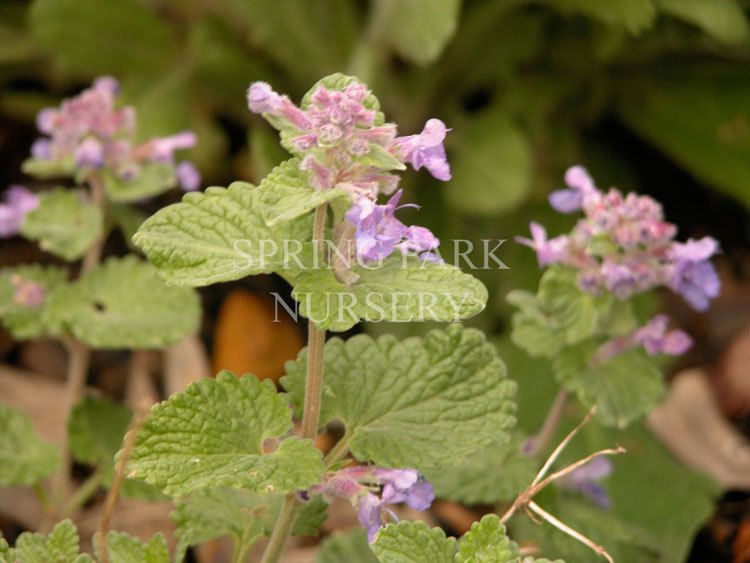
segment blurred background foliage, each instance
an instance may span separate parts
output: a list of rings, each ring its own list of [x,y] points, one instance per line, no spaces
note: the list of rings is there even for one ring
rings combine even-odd
[[[264,80],[296,100],[323,75],[335,72],[355,73],[370,86],[402,134],[417,133],[429,117],[439,117],[453,129],[446,143],[455,178],[445,186],[423,172],[404,176],[407,199],[422,204],[420,212],[405,211],[406,219],[432,228],[444,241],[443,256],[453,263],[451,239],[509,239],[527,232],[530,219],[545,224],[554,235],[569,227],[573,220],[550,211],[545,195],[561,185],[564,169],[577,162],[586,165],[603,187],[610,185],[651,194],[664,201],[667,217],[679,224],[682,238],[710,233],[720,240],[727,260],[746,263],[750,238],[750,0],[286,0],[3,0],[0,7],[0,167],[5,183],[24,181],[18,170],[35,135],[35,112],[79,91],[98,75],[109,74],[121,80],[124,100],[137,106],[143,138],[189,128],[199,135],[199,143],[189,156],[200,167],[207,185],[226,185],[235,178],[257,182],[286,156],[269,126],[246,109],[245,90],[251,81]],[[611,546],[613,536],[623,545],[622,561],[684,561],[694,533],[711,512],[716,489],[701,476],[682,470],[639,425],[618,438],[597,427],[588,432],[587,451],[625,440],[631,452],[610,485],[618,514],[603,520],[599,511],[570,509],[569,521],[586,529],[595,540]],[[539,276],[534,253],[509,241],[496,253],[512,270],[474,270],[490,289],[489,311],[471,322],[495,337],[515,379],[521,381],[521,426],[529,432],[537,428],[556,390],[547,371],[510,346],[504,334],[510,312],[503,298],[511,288],[535,289]],[[598,558],[552,537],[551,554],[579,562]],[[372,327],[371,332],[424,331],[427,325]],[[218,299],[203,293],[209,311]]]
[[[37,110],[79,90],[97,75],[110,74],[122,80],[124,100],[138,107],[142,137],[191,127],[201,140],[191,156],[209,184],[225,184],[235,178],[257,181],[285,157],[271,128],[247,111],[244,92],[252,80],[265,80],[297,100],[320,76],[339,71],[356,74],[370,85],[403,135],[419,131],[427,118],[437,116],[454,128],[447,142],[455,179],[445,187],[424,173],[407,175],[403,183],[423,206],[418,221],[434,228],[444,238],[510,238],[527,230],[528,218],[560,224],[547,209],[545,194],[561,184],[562,172],[571,164],[583,162],[602,183],[654,193],[665,201],[668,215],[692,230],[706,230],[705,206],[695,205],[679,214],[686,201],[732,212],[721,223],[730,236],[724,247],[746,243],[749,230],[742,214],[750,204],[750,33],[747,0],[345,0],[37,0],[27,2],[7,0],[0,5],[0,116],[14,125],[0,139],[10,180],[34,135],[32,123]],[[515,275],[486,270],[483,280],[502,297],[511,286],[533,287],[537,278],[532,255],[509,244],[501,251]],[[502,312],[501,298],[492,306]]]

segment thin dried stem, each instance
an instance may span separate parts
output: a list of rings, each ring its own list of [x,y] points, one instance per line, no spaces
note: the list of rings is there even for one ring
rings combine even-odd
[[[109,563],[108,541],[107,536],[110,526],[111,519],[119,498],[120,491],[125,478],[126,468],[135,444],[138,432],[145,419],[151,404],[145,401],[136,411],[131,420],[128,431],[125,436],[123,446],[118,459],[114,479],[106,497],[97,532],[100,552],[100,563]]]
[[[566,389],[562,388],[555,398],[551,406],[539,432],[536,436],[535,442],[532,449],[529,453],[533,456],[544,451],[547,446],[554,436],[560,421],[569,397],[569,393]]]
[[[550,483],[574,471],[584,465],[588,463],[595,458],[607,455],[620,455],[626,453],[626,449],[619,445],[615,448],[609,448],[595,452],[571,464],[560,470],[551,474],[536,485],[530,488],[535,494],[541,490]]]
[[[591,419],[596,411],[594,406],[590,410],[577,426],[561,441],[549,457],[537,475],[532,483],[533,486],[543,479],[549,469],[557,459],[561,453],[570,442]]]
[[[527,506],[532,511],[558,529],[582,543],[604,558],[610,563],[615,562],[605,548],[597,544],[579,532],[568,526],[544,510],[533,501],[529,501]]]

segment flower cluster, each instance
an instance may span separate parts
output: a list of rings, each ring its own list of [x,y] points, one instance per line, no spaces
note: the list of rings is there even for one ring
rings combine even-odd
[[[34,281],[28,280],[17,274],[13,274],[10,279],[12,285],[14,290],[13,299],[13,303],[18,306],[31,308],[40,306],[46,299],[46,290],[42,285]]]
[[[0,204],[0,238],[7,238],[16,235],[19,231],[27,214],[37,208],[39,204],[39,198],[25,187],[18,185],[11,185],[5,193],[4,202]]]
[[[621,299],[660,286],[666,286],[682,296],[694,309],[701,311],[707,309],[710,299],[718,295],[720,288],[718,276],[709,259],[718,252],[718,243],[711,237],[685,243],[675,242],[676,226],[664,221],[661,205],[650,197],[630,193],[625,196],[618,190],[612,189],[605,193],[596,188],[593,181],[584,168],[577,166],[566,171],[565,180],[568,188],[550,194],[550,203],[558,211],[568,213],[582,210],[585,217],[580,219],[570,234],[548,239],[545,229],[536,223],[531,224],[532,239],[518,238],[519,242],[534,248],[541,266],[557,263],[576,268],[579,272],[578,280],[582,290],[593,293],[609,291]]]
[[[382,260],[395,250],[418,253],[425,258],[437,259],[430,251],[439,245],[438,239],[424,227],[406,227],[393,216],[401,196],[400,191],[385,205],[376,204],[379,194],[392,194],[397,188],[400,178],[389,171],[404,168],[408,162],[416,171],[424,167],[437,179],[448,181],[451,175],[443,143],[448,131],[442,121],[430,118],[420,134],[398,137],[395,124],[383,123],[377,105],[364,84],[353,82],[336,91],[319,84],[303,108],[298,107],[286,96],[278,95],[267,83],[255,82],[248,89],[248,105],[252,112],[260,113],[282,133],[282,142],[288,150],[301,158],[300,167],[309,172],[313,186],[317,189],[341,188],[350,196],[353,205],[346,218],[356,229],[356,246],[359,259],[365,261]]]
[[[119,88],[118,82],[110,77],[101,77],[94,81],[92,86],[75,97],[65,101],[57,108],[44,108],[37,116],[38,130],[45,135],[33,144],[31,151],[33,159],[61,164],[64,169],[74,172],[106,168],[122,181],[131,181],[137,178],[143,165],[152,162],[169,164],[175,167],[175,174],[182,189],[188,191],[199,189],[201,178],[197,170],[189,161],[175,162],[175,151],[192,147],[196,144],[196,135],[188,130],[165,138],[154,138],[139,144],[135,144],[136,122],[135,110],[131,106],[116,108],[116,99]]]
[[[692,340],[688,334],[679,329],[667,330],[669,321],[667,315],[657,315],[643,326],[623,336],[616,337],[608,341],[601,346],[594,357],[594,361],[605,361],[614,357],[628,349],[641,345],[649,355],[653,356],[661,354],[679,356],[685,353],[692,345]]]
[[[322,484],[314,486],[308,493],[313,494],[322,494],[329,502],[335,497],[346,498],[357,508],[359,521],[367,529],[368,541],[374,541],[376,533],[383,524],[383,513],[384,509],[392,518],[397,519],[394,513],[385,507],[386,505],[404,503],[417,510],[427,510],[434,499],[433,487],[414,469],[389,469],[376,467],[356,466],[342,469],[325,477]]]

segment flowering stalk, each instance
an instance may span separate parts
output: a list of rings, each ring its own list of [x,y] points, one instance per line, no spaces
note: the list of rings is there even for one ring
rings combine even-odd
[[[319,329],[311,319],[308,323],[308,339],[307,346],[308,354],[301,434],[303,438],[314,440],[317,435],[319,426],[322,396],[323,372],[323,362],[325,339],[325,330]],[[291,533],[292,528],[301,508],[301,503],[295,493],[290,493],[285,497],[269,543],[262,559],[262,563],[274,563],[278,560]],[[317,207],[315,211],[313,230],[313,241],[322,241],[325,233],[325,226],[327,211],[327,203]]]

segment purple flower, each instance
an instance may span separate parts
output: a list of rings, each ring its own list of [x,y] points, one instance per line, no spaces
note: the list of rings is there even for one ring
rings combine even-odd
[[[166,137],[152,139],[138,149],[148,160],[162,162],[174,162],[174,152],[177,150],[192,148],[197,142],[197,136],[191,131],[182,131],[182,132]]]
[[[667,331],[668,319],[667,315],[657,315],[633,334],[633,341],[642,345],[649,355],[668,354],[666,355],[679,356],[686,352],[692,346],[692,339],[684,331],[680,330]]]
[[[280,109],[282,102],[282,97],[273,90],[269,84],[259,81],[251,84],[247,92],[247,98],[249,109],[255,113],[274,113]]]
[[[23,186],[18,185],[14,185],[9,187],[5,195],[4,202],[0,204],[0,238],[6,238],[14,236],[18,233],[25,219],[26,215],[38,207],[39,203],[39,197]]]
[[[610,459],[601,456],[595,458],[588,463],[576,469],[559,479],[558,483],[562,486],[571,490],[579,492],[586,496],[602,509],[608,509],[611,505],[611,501],[604,488],[597,482],[609,476],[612,471],[612,463]]]
[[[182,161],[177,165],[175,170],[179,186],[184,192],[194,191],[199,189],[201,182],[201,174],[191,162],[187,161]]]
[[[103,166],[104,162],[104,149],[101,142],[93,138],[88,138],[79,145],[75,152],[75,158],[76,166],[81,167],[99,168]]]
[[[423,130],[420,134],[397,138],[393,145],[403,153],[403,160],[411,163],[414,169],[418,170],[424,166],[436,178],[443,181],[451,180],[451,172],[443,143],[449,130],[441,120],[433,118],[427,121]]]
[[[546,230],[544,227],[532,221],[530,228],[532,239],[528,239],[523,237],[516,237],[516,241],[530,247],[536,251],[539,264],[542,266],[557,262],[562,262],[566,259],[569,242],[568,238],[563,236],[553,238],[548,240]]]
[[[362,526],[366,528],[369,542],[374,541],[377,532],[384,522],[383,517],[384,510],[395,519],[395,515],[385,505],[404,503],[417,510],[427,510],[434,499],[433,487],[415,469],[391,469],[363,466],[354,466],[345,468],[325,476],[322,484],[313,486],[302,498],[308,498],[313,494],[322,494],[329,502],[334,496],[348,499],[358,509],[358,518]]]
[[[14,288],[13,303],[18,306],[25,307],[37,307],[43,303],[46,298],[46,290],[41,284],[24,278],[14,273],[10,280]]]
[[[707,310],[710,298],[715,298],[719,294],[721,285],[717,272],[709,260],[712,256],[718,252],[718,244],[716,240],[710,237],[706,237],[697,241],[690,240],[685,243],[674,243],[666,255],[674,261],[667,271],[667,282],[671,289],[682,296],[695,310],[702,311]]]
[[[398,206],[403,190],[398,190],[385,205],[378,205],[366,196],[359,197],[356,203],[346,212],[346,220],[356,228],[355,240],[357,251],[357,255],[363,262],[369,262],[386,259],[396,248],[403,253],[414,252],[421,254],[436,249],[440,241],[426,228],[417,226],[407,227],[395,217],[395,211],[404,207],[417,207],[413,204],[409,204]]]

